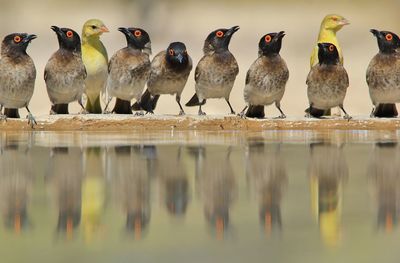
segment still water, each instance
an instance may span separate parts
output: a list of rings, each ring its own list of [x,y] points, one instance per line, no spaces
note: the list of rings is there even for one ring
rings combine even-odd
[[[400,233],[398,225],[400,213],[400,147],[397,143],[400,132],[335,131],[327,132],[297,131],[272,131],[259,133],[206,132],[102,133],[71,132],[67,133],[36,132],[32,133],[0,132],[0,254],[3,262],[254,262],[399,262]]]

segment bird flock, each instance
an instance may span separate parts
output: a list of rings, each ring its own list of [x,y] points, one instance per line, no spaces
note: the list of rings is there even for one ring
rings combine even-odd
[[[78,33],[69,28],[51,27],[58,39],[59,48],[50,58],[45,66],[44,78],[51,105],[50,114],[69,114],[68,104],[77,101],[82,108],[81,113],[100,113],[133,114],[154,113],[160,95],[167,94],[174,95],[179,108],[179,115],[184,115],[185,111],[181,104],[181,95],[193,66],[192,60],[183,42],[174,42],[150,59],[152,53],[150,36],[144,29],[131,27],[121,27],[117,29],[126,36],[127,46],[117,51],[109,60],[106,49],[100,39],[101,34],[109,31],[102,21],[90,18],[83,26],[81,38]],[[327,15],[322,21],[317,43],[312,53],[310,61],[310,70],[306,81],[309,106],[306,110],[306,116],[318,118],[332,114],[331,109],[338,108],[343,111],[345,120],[351,118],[344,108],[343,104],[349,84],[348,76],[343,64],[342,52],[335,33],[350,22],[340,15]],[[289,71],[283,58],[279,55],[285,31],[266,34],[260,38],[258,56],[247,72],[244,90],[244,100],[247,106],[237,115],[243,118],[265,118],[264,107],[274,103],[280,114],[278,118],[286,117],[281,108],[281,103],[289,76]],[[204,41],[203,54],[195,69],[195,94],[185,105],[189,107],[198,106],[198,115],[206,115],[202,108],[208,99],[225,99],[231,114],[236,114],[229,100],[230,94],[239,71],[239,66],[234,56],[229,50],[229,45],[233,35],[239,30],[239,25],[227,29],[223,28],[212,31]],[[2,40],[0,66],[0,119],[19,118],[19,109],[25,107],[28,112],[28,122],[32,127],[37,123],[28,106],[34,91],[36,72],[34,62],[26,52],[29,43],[36,38],[36,34],[14,33],[7,36]],[[370,29],[378,41],[379,52],[372,59],[368,67],[366,77],[373,106],[371,117],[397,117],[397,110],[395,104],[400,101],[400,56],[397,50],[400,45],[400,38],[393,32]],[[101,97],[105,98],[105,108],[101,108]],[[108,106],[114,97],[115,103],[114,108]],[[130,103],[135,98],[135,104]]]

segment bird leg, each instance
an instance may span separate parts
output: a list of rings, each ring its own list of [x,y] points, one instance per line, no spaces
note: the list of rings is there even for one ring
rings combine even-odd
[[[280,104],[280,102],[276,101],[275,104],[276,108],[280,111],[281,115],[276,118],[281,119],[287,118],[286,117],[286,116],[281,109]]]
[[[245,118],[244,119],[246,118],[245,113],[245,112],[248,107],[246,104],[245,108],[237,115],[241,118]]]
[[[229,101],[229,99],[225,98],[227,99],[225,99],[227,103],[230,108],[231,112],[231,114],[235,115],[235,112],[232,107]]]
[[[34,128],[34,125],[37,125],[37,123],[34,117],[30,111],[27,105],[26,107],[25,107],[28,112],[28,114],[26,118],[28,119],[28,124],[32,127],[30,128]]]
[[[177,94],[176,97],[176,101],[178,104],[180,108],[179,116],[185,115],[185,113],[181,104],[180,101],[181,97],[180,99],[180,95]]]
[[[146,115],[142,112],[144,111],[138,111],[136,112],[135,112],[134,116],[143,116]],[[147,112],[146,111],[146,113],[147,113]]]
[[[108,111],[109,102],[110,103],[112,99],[112,97],[109,97],[104,109],[102,113],[105,114],[109,114],[112,112]]]
[[[351,119],[353,118],[349,115],[348,114],[345,110],[343,106],[344,105],[339,105],[340,109],[344,112],[345,116],[343,118],[349,121]]]
[[[81,107],[80,115],[81,114],[88,114],[89,113],[85,108],[82,101],[82,99],[81,97],[78,101],[78,102]]]
[[[200,103],[199,108],[198,114],[199,116],[206,115],[206,113],[202,111],[201,107],[202,109],[202,105]]]
[[[4,113],[3,115],[3,105],[0,105],[0,120],[1,120],[7,121],[7,117]]]

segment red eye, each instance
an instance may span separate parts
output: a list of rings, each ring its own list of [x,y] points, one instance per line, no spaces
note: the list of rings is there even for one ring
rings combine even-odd
[[[389,35],[388,33],[385,37],[387,41],[391,41],[393,39],[393,35],[389,33]]]
[[[142,34],[143,33],[139,30],[135,30],[134,32],[134,36],[136,37],[140,37]]]
[[[265,42],[267,43],[271,42],[272,38],[270,35],[266,35],[265,38]]]
[[[14,38],[14,42],[17,43],[21,42],[22,38],[18,35],[17,34]]]
[[[175,53],[173,49],[169,49],[169,54],[170,56],[174,56],[175,54]]]
[[[334,45],[330,45],[328,49],[329,49],[330,52],[333,52],[335,48]]]
[[[224,36],[224,33],[221,31],[217,31],[216,34],[216,36],[220,38]]]
[[[73,37],[73,32],[69,30],[69,31],[66,32],[66,36],[69,38]]]

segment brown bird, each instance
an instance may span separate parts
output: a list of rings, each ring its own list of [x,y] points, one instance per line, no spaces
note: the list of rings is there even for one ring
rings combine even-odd
[[[36,122],[28,107],[28,105],[33,94],[36,76],[36,71],[34,63],[30,56],[25,52],[31,40],[36,39],[36,35],[29,35],[25,33],[15,33],[8,35],[3,39],[1,48],[0,71],[0,113],[3,107],[11,110],[5,112],[2,118],[19,118],[18,109],[25,107],[28,112],[28,122],[32,127]]]
[[[243,118],[244,116],[258,118],[262,118],[265,116],[264,111],[264,106],[274,103],[281,114],[278,118],[284,118],[286,117],[282,110],[281,111],[280,103],[285,91],[285,87],[289,77],[289,72],[286,64],[279,54],[282,44],[282,38],[285,36],[284,31],[277,33],[270,33],[263,36],[259,42],[259,56],[255,62],[251,66],[247,73],[246,80],[246,85],[244,89],[244,99],[248,106],[246,106],[240,114]],[[244,111],[249,108],[246,113]]]
[[[85,86],[86,70],[82,61],[80,37],[76,32],[68,28],[60,28],[56,26],[52,26],[51,29],[56,33],[59,44],[59,48],[51,57],[47,63],[45,68],[44,77],[46,84],[49,97],[52,104],[50,114],[68,114],[68,104],[74,101],[78,101],[84,112],[86,111],[82,103],[82,95],[84,92]]]
[[[371,28],[371,33],[377,38],[379,49],[379,53],[374,56],[367,69],[366,78],[369,88],[370,97],[375,108],[371,111],[371,117],[395,117],[398,115],[396,107],[394,103],[400,102],[400,56],[396,49],[400,47],[400,38],[395,34],[388,31],[379,31]],[[383,107],[386,111],[382,111],[381,105],[385,105]],[[389,108],[391,104],[393,107]]]
[[[167,50],[162,51],[155,56],[151,64],[151,70],[149,79],[147,83],[148,88],[142,96],[141,101],[141,107],[148,112],[153,113],[160,95],[167,94],[176,95],[176,101],[180,107],[180,111],[179,115],[184,115],[185,113],[180,102],[182,92],[186,84],[189,75],[192,69],[192,60],[188,54],[185,44],[181,42],[173,42],[168,46]],[[133,108],[139,109],[137,103]]]
[[[126,36],[127,43],[127,47],[121,49],[114,54],[109,63],[109,73],[106,86],[109,96],[109,98],[105,110],[106,111],[112,97],[116,97],[117,99],[113,110],[111,111],[120,114],[132,114],[131,101],[134,98],[140,102],[141,96],[145,85],[148,79],[150,72],[150,63],[149,56],[151,53],[151,45],[150,38],[147,32],[139,28],[121,28],[117,29]]]
[[[314,115],[313,108],[314,107],[321,110],[327,110],[339,106],[345,114],[344,118],[349,119],[351,118],[344,109],[343,103],[349,83],[347,72],[341,64],[339,58],[338,51],[334,45],[330,43],[318,43],[318,49],[319,47],[318,55],[319,63],[310,69],[306,82],[308,86],[307,92],[309,101],[310,109],[306,116],[311,117],[321,117],[321,115]]]
[[[229,29],[217,29],[209,34],[204,43],[203,51],[204,55],[199,62],[195,71],[195,79],[196,83],[195,87],[196,93],[186,105],[187,106],[199,106],[198,115],[205,115],[201,108],[206,103],[206,99],[213,98],[224,98],[230,108],[231,114],[236,114],[229,101],[229,96],[234,84],[234,82],[239,71],[239,67],[235,58],[228,48],[231,39],[234,33],[239,30],[239,26],[235,26]]]

